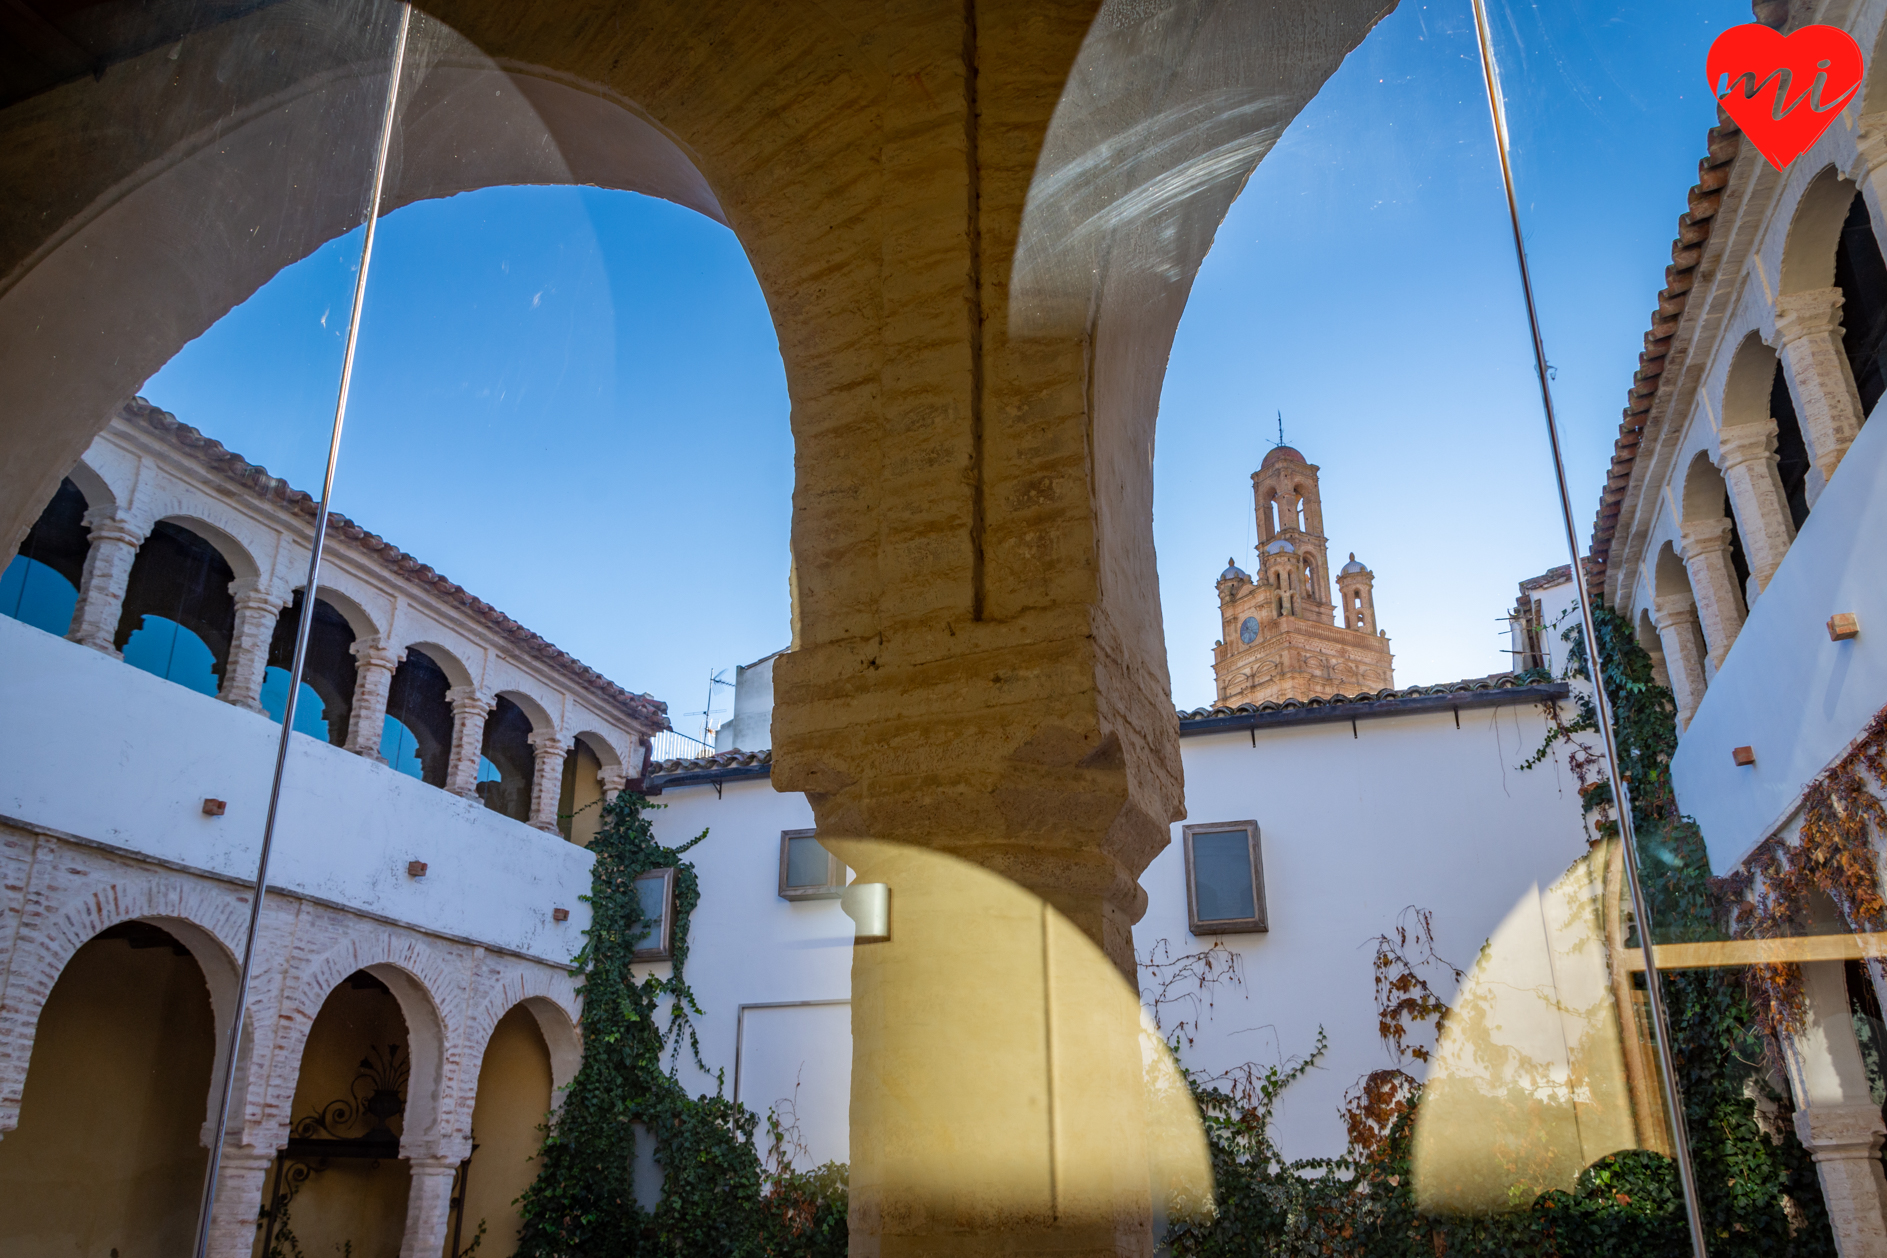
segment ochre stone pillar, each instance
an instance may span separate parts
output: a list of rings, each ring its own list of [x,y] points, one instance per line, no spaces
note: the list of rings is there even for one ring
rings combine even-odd
[[[235,606],[235,618],[223,683],[218,697],[224,701],[253,712],[264,712],[259,696],[265,679],[268,655],[279,614],[285,603],[256,578],[239,578],[230,584]]]
[[[411,1177],[404,1234],[399,1252],[400,1258],[439,1258],[445,1247],[450,1219],[451,1189],[460,1159],[441,1156],[415,1156],[408,1159]]]
[[[552,731],[532,733],[529,738],[535,754],[528,825],[551,834],[559,833],[557,810],[560,798],[564,762],[568,747]]]
[[[352,701],[349,732],[344,749],[385,764],[380,748],[391,684],[396,670],[405,657],[405,651],[391,646],[382,638],[356,640],[349,649],[356,661],[357,676]]]
[[[1783,294],[1776,301],[1776,329],[1787,378],[1813,466],[1820,474],[1820,484],[1826,484],[1857,434],[1865,416],[1842,341],[1841,309],[1845,297],[1838,287]]]
[[[1785,1036],[1785,1058],[1796,1105],[1794,1120],[1799,1137],[1813,1156],[1841,1258],[1876,1258],[1887,1253],[1887,1183],[1879,1158],[1886,1131],[1879,1106],[1871,1102],[1866,1071],[1853,1028],[1842,961],[1802,963],[1804,1026],[1799,1032]]]
[[[1726,426],[1719,433],[1720,467],[1732,500],[1743,546],[1758,593],[1766,588],[1796,535],[1778,470],[1776,422],[1772,418],[1766,422]]]
[[[218,1164],[217,1187],[210,1222],[207,1249],[208,1258],[250,1258],[257,1244],[257,1222],[264,1203],[263,1198],[275,1157],[274,1151],[265,1151],[246,1146],[226,1146]]]
[[[1702,700],[1706,683],[1703,666],[1703,655],[1699,647],[1698,617],[1695,603],[1687,594],[1662,596],[1656,600],[1653,612],[1654,622],[1663,646],[1663,654],[1677,708],[1677,722],[1680,732],[1687,726]]]
[[[113,641],[121,620],[124,596],[137,553],[148,531],[134,527],[108,506],[89,509],[83,518],[91,542],[83,566],[73,618],[67,637],[71,640],[116,657],[119,653]]]
[[[482,752],[483,735],[486,719],[495,705],[495,698],[473,686],[448,688],[447,697],[454,714],[452,740],[448,761],[445,790],[469,798],[476,798],[476,783]]]
[[[1729,552],[1731,521],[1726,517],[1686,523],[1681,526],[1683,557],[1695,600],[1699,621],[1708,648],[1709,674],[1721,667],[1747,615]]]

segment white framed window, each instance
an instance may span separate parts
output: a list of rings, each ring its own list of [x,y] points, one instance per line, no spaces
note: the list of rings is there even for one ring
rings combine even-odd
[[[811,900],[838,899],[846,884],[847,867],[819,843],[814,829],[785,830],[781,834],[779,871],[779,896],[788,900]]]
[[[1190,933],[1197,935],[1266,932],[1268,928],[1259,829],[1255,821],[1248,820],[1184,826],[1183,839]]]
[[[633,940],[632,961],[663,961],[672,959],[675,868],[647,871],[636,878],[635,884],[643,919]]]

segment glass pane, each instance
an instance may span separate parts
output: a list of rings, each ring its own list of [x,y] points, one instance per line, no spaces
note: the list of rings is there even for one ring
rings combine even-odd
[[[1197,913],[1202,922],[1250,919],[1256,915],[1250,844],[1247,832],[1233,831],[1195,833],[1193,837],[1193,864]]]
[[[636,888],[643,924],[633,938],[634,944],[654,946],[660,941],[667,908],[667,879],[660,877],[651,877],[638,880]]]
[[[828,885],[831,859],[815,837],[795,837],[787,840],[787,886],[792,887],[816,887]]]
[[[345,1096],[368,1048],[324,1039],[334,1020],[315,1017],[337,987],[364,1001],[347,967],[318,979],[296,1033],[284,1033],[265,977],[238,993],[293,660],[276,633],[307,581],[313,501],[324,471],[401,6],[392,3],[13,5],[0,20],[0,368],[8,389],[0,445],[0,706],[24,714],[0,777],[0,842],[10,854],[9,896],[34,900],[38,924],[10,933],[3,955],[11,1017],[0,1116],[0,1250],[193,1253],[206,1178],[249,1249],[256,1220],[277,1217],[267,1170],[299,1121]],[[284,939],[312,905],[363,906],[404,883],[412,836],[385,812],[350,813],[341,793],[307,785],[336,780],[349,699],[317,676],[304,683],[289,751],[290,788],[279,815],[254,973],[282,972]],[[267,1059],[304,1062],[309,1089],[281,1080],[280,1112],[258,1123]],[[233,1076],[237,1095],[211,1177],[225,1080]],[[372,1024],[380,1052],[410,1049],[405,1031]],[[348,1239],[315,1225],[301,1239],[315,1249]],[[318,1220],[324,1189],[310,1189],[301,1218]],[[389,1096],[406,1089],[398,1068],[382,1072]]]

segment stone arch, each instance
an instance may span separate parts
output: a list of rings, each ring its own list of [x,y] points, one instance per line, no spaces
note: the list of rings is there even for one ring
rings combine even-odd
[[[124,878],[77,888],[63,909],[56,904],[30,936],[24,930],[10,957],[6,985],[10,1017],[0,1023],[0,1134],[16,1128],[40,1013],[58,978],[79,948],[108,928],[138,919],[162,926],[191,951],[208,985],[218,1036],[216,1064],[220,1068],[225,1060],[227,1036],[237,983],[237,958],[246,932],[247,912],[236,891],[212,890],[186,878],[156,876]],[[245,1028],[267,1014],[252,993]],[[239,1085],[246,1074],[247,1060],[239,1060]]]
[[[1657,552],[1654,568],[1654,589],[1656,597],[1661,599],[1678,595],[1693,598],[1688,573],[1677,551],[1676,542],[1667,539]]]
[[[402,645],[400,649],[407,651],[419,650],[434,662],[446,675],[453,687],[465,687],[475,685],[473,674],[461,657],[460,653],[432,639],[421,638]]]
[[[469,1136],[475,1085],[489,1038],[502,1017],[521,1003],[528,1009],[544,1038],[551,1057],[553,1080],[553,1108],[561,1104],[561,1093],[574,1078],[581,1061],[580,999],[568,974],[545,967],[522,966],[504,975],[467,1016],[461,1043],[459,1076],[469,1084],[461,1090],[453,1121],[464,1123],[451,1129],[451,1134]]]
[[[84,458],[74,463],[67,473],[67,478],[71,479],[85,497],[88,510],[115,510],[121,505],[120,495],[109,479],[87,463]]]
[[[557,718],[551,713],[551,703],[528,690],[514,685],[497,688],[496,695],[517,705],[530,721],[532,734],[556,735],[559,731]]]
[[[1834,286],[1836,248],[1856,191],[1855,184],[1844,178],[1832,163],[1811,178],[1802,192],[1791,215],[1780,264],[1779,293],[1783,295]]]
[[[316,596],[321,602],[325,602],[343,617],[353,631],[357,640],[365,640],[379,637],[384,630],[357,599],[323,580],[316,586]],[[295,587],[297,593],[305,589],[305,582],[298,582]]]
[[[1723,517],[1727,490],[1724,479],[1707,450],[1699,450],[1692,459],[1686,471],[1682,491],[1682,520],[1687,523]]]
[[[215,548],[229,566],[237,579],[261,577],[262,569],[250,547],[223,525],[204,518],[208,513],[194,510],[180,509],[165,512],[154,519],[153,523],[171,523],[195,533]]]
[[[295,995],[281,1010],[267,1087],[267,1121],[279,1145],[293,1119],[292,1108],[308,1036],[328,996],[352,973],[364,970],[386,984],[399,1005],[408,1033],[411,1068],[401,1147],[402,1157],[440,1154],[442,1137],[441,1119],[452,1110],[456,1071],[454,1022],[447,1012],[462,1003],[453,999],[463,988],[464,974],[455,974],[449,962],[416,937],[384,928],[359,929],[360,922],[347,922],[348,937],[293,977]],[[442,1155],[463,1157],[448,1150]]]
[[[1665,660],[1663,646],[1648,609],[1640,607],[1634,627],[1634,635],[1640,647],[1644,649],[1650,659],[1654,681],[1659,685],[1669,687],[1670,681]]]
[[[580,739],[591,748],[606,769],[622,769],[626,759],[625,745],[627,741],[621,733],[603,733],[598,726],[590,724],[576,731],[572,741]]]
[[[1758,331],[1752,330],[1746,334],[1735,350],[1725,377],[1720,406],[1721,425],[1726,428],[1771,423],[1771,397],[1776,373],[1780,365],[1779,356],[1762,338]]]

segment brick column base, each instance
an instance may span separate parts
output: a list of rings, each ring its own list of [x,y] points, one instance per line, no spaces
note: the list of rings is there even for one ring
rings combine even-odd
[[[226,1147],[219,1162],[216,1194],[212,1208],[207,1249],[208,1258],[250,1258],[257,1244],[257,1224],[263,1204],[263,1194],[275,1156],[274,1152],[245,1147]]]
[[[446,1244],[450,1213],[451,1192],[458,1161],[442,1157],[416,1157],[409,1159],[411,1178],[404,1235],[398,1258],[438,1258]]]

